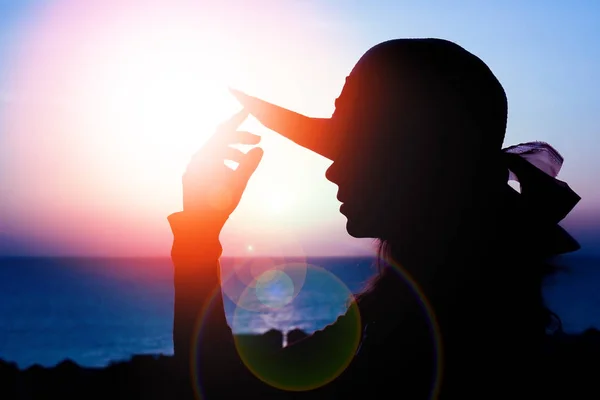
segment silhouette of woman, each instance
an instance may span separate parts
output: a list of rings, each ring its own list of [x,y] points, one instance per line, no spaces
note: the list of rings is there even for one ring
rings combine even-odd
[[[416,399],[435,397],[488,398],[540,389],[535,378],[541,370],[544,338],[554,319],[542,300],[541,280],[550,269],[546,261],[550,256],[578,249],[578,245],[558,224],[580,199],[565,183],[555,179],[563,158],[548,144],[537,142],[502,149],[507,119],[507,99],[501,85],[483,61],[454,43],[438,39],[398,39],[375,45],[360,59],[348,77],[330,119],[309,118],[234,90],[245,109],[226,123],[192,161],[183,179],[184,210],[168,217],[174,234],[172,256],[175,267],[175,310],[174,333],[175,356],[192,385],[214,393],[217,397],[237,390],[244,394],[266,391],[240,361],[227,323],[219,290],[219,232],[240,199],[247,182],[260,160],[263,151],[256,147],[246,155],[227,146],[234,143],[257,144],[259,137],[235,129],[250,112],[265,125],[303,146],[334,161],[325,176],[336,185],[350,236],[380,239],[381,272],[357,299],[363,330],[360,348],[349,367],[322,388],[309,384],[331,348],[353,328],[348,315],[341,316],[333,325],[259,361],[269,364],[296,390],[311,387],[305,394],[330,398],[397,397]],[[235,172],[223,166],[224,157],[241,163]],[[416,286],[432,312],[424,312],[423,302],[413,293]],[[520,181],[520,193],[507,184],[509,178]],[[206,327],[199,336],[195,326],[200,317]]]

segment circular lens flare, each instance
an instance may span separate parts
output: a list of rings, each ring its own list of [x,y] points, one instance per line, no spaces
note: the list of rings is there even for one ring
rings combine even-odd
[[[267,300],[267,296],[272,296],[275,286],[267,283],[269,276],[279,283],[279,287],[282,291],[283,279],[287,282],[285,289],[290,301],[298,294],[303,287],[306,275],[306,258],[301,247],[294,238],[284,232],[278,233],[283,248],[275,247],[269,241],[256,237],[251,246],[253,253],[259,253],[258,255],[250,257],[225,258],[221,260],[221,284],[223,292],[231,302],[237,306],[252,311],[259,311],[272,306],[276,308],[281,300]],[[259,256],[264,250],[268,249],[270,256]],[[295,256],[288,256],[291,252]]]
[[[256,295],[259,301],[270,308],[280,308],[288,304],[293,300],[294,294],[294,284],[291,278],[284,272],[276,270],[271,270],[264,273],[258,278],[256,286]]]
[[[259,278],[258,289],[248,288],[241,297],[244,305],[246,296],[263,298],[263,292],[272,291],[266,300],[271,303],[262,313],[250,311],[242,306],[236,309],[233,319],[233,329],[247,327],[249,320],[262,320],[273,328],[288,324],[296,315],[306,309],[315,298],[346,299],[348,306],[342,316],[331,318],[332,324],[317,334],[297,344],[273,351],[275,346],[272,341],[251,335],[236,335],[234,340],[238,354],[245,365],[258,379],[276,388],[291,391],[304,391],[316,389],[329,383],[339,376],[350,364],[358,348],[361,336],[361,322],[359,310],[352,293],[341,280],[332,273],[320,267],[312,265],[300,265],[296,267],[306,272],[306,287],[312,289],[295,297],[290,301],[291,278],[279,271],[269,271]],[[287,267],[289,272],[295,269]]]
[[[360,342],[363,324],[358,306],[350,290],[331,272],[313,265],[302,264],[298,268],[305,273],[304,289],[287,304],[286,290],[290,282],[285,278],[294,268],[288,267],[284,275],[278,270],[259,276],[253,287],[247,286],[238,297],[238,302],[243,305],[236,308],[231,322],[236,350],[241,360],[251,373],[264,382],[276,388],[291,391],[305,391],[319,388],[333,381],[349,366],[355,355],[362,353],[365,343]],[[434,374],[429,398],[438,398],[443,372],[443,350],[440,329],[433,307],[418,284],[406,269],[398,263],[380,259],[374,254],[372,259],[387,267],[405,281],[418,301],[424,314],[428,321],[434,356]],[[307,317],[308,309],[312,318],[321,320],[325,309],[331,309],[332,298],[345,295],[348,301],[347,309],[338,313],[341,317],[328,319],[333,323],[302,342],[282,348],[282,331],[301,324]],[[265,305],[260,299],[262,295],[256,294],[271,285],[281,288],[282,298],[286,300]],[[196,326],[194,355],[198,344],[202,341],[205,316],[208,304],[200,314]],[[199,371],[197,364],[192,364],[196,395],[202,394],[197,379]],[[260,331],[268,333],[262,337],[251,333]],[[314,307],[314,301],[322,303],[321,307]],[[319,347],[318,353],[310,350]]]
[[[269,258],[237,260],[233,265],[225,267],[226,272],[222,274],[221,283],[224,294],[238,307],[250,311],[258,312],[281,308],[291,302],[300,292],[304,286],[307,272],[307,264],[303,262],[285,262],[283,259],[281,264],[275,264],[276,260]]]

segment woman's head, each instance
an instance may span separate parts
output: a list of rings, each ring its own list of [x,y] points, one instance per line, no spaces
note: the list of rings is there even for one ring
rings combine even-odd
[[[456,44],[438,39],[402,39],[382,43],[369,50],[359,61],[349,76],[336,105],[330,129],[341,138],[337,155],[327,172],[326,177],[338,186],[338,198],[343,204],[341,211],[348,219],[347,230],[354,237],[396,238],[420,230],[442,229],[444,224],[450,224],[484,183],[482,175],[502,177],[497,167],[506,125],[506,97],[500,84],[482,61]]]
[[[245,107],[263,124],[295,142],[333,161],[326,177],[338,186],[338,199],[344,203],[341,212],[348,217],[347,230],[354,237],[372,237],[395,242],[395,248],[411,246],[418,240],[449,244],[449,235],[454,235],[458,227],[469,230],[471,222],[478,220],[477,208],[488,216],[500,216],[497,207],[504,208],[509,215],[540,219],[534,224],[545,227],[538,241],[549,243],[544,254],[555,253],[554,242],[561,241],[568,252],[578,248],[556,225],[580,199],[567,185],[555,179],[563,160],[553,148],[543,143],[529,143],[502,149],[507,119],[507,100],[502,86],[484,62],[458,45],[442,39],[397,39],[378,44],[364,54],[348,76],[331,118],[310,118],[237,91],[231,91]],[[522,194],[514,193],[507,184],[510,170],[521,182]],[[549,158],[540,162],[539,154],[546,154]]]

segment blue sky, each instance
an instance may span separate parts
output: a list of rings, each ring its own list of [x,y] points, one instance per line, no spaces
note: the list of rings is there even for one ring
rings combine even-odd
[[[214,40],[242,43],[248,54],[262,54],[255,60],[247,60],[247,78],[238,82],[256,93],[305,113],[327,114],[345,76],[359,57],[371,46],[385,40],[400,37],[438,37],[455,41],[484,60],[491,68],[505,87],[509,100],[509,122],[505,145],[534,140],[548,141],[566,158],[560,177],[582,196],[583,200],[565,223],[589,250],[600,241],[600,188],[598,184],[600,131],[600,47],[597,43],[600,33],[600,3],[593,1],[552,2],[544,1],[463,1],[459,2],[437,1],[335,1],[253,1],[252,9],[240,2],[222,2],[219,13],[212,5],[205,8],[222,19],[215,22],[222,36]],[[37,229],[25,204],[36,204],[26,185],[14,183],[31,180],[52,181],[52,176],[34,175],[16,167],[10,108],[15,96],[15,68],[6,66],[30,50],[23,38],[24,29],[35,29],[35,20],[60,2],[54,1],[0,1],[0,176],[0,254],[67,254],[80,244],[68,235],[61,239],[55,223]],[[297,201],[293,206],[294,215],[278,214],[263,217],[274,224],[283,221],[307,253],[345,253],[349,247],[364,248],[364,241],[359,243],[345,234],[343,217],[338,215],[334,188],[327,183],[323,175],[328,163],[286,147],[290,158],[307,167],[310,178],[299,177]],[[169,233],[164,221],[168,208],[176,211],[170,199],[155,217],[140,216],[139,223],[158,232],[151,243],[161,243],[159,253],[168,249]],[[253,205],[261,202],[250,187],[248,200],[226,231],[225,241],[235,242],[235,232],[249,229]],[[261,30],[261,37],[280,36],[272,58],[265,56],[266,46],[245,36],[244,31]],[[256,177],[256,188],[279,178],[265,173]],[[265,135],[265,146],[288,146]],[[283,73],[286,62],[302,65],[291,73]],[[238,10],[229,34],[226,28],[230,21],[224,16]],[[265,233],[267,240],[277,241],[275,230]],[[328,238],[323,242],[314,238],[315,229]],[[101,229],[121,229],[116,225]],[[261,85],[269,75],[269,84]],[[198,6],[199,20],[203,9]],[[96,240],[89,231],[90,241]]]

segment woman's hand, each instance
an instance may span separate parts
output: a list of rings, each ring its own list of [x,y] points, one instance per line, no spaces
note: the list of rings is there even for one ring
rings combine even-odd
[[[243,110],[219,126],[216,132],[209,140],[193,157],[183,177],[183,202],[184,214],[196,218],[203,223],[211,224],[211,229],[218,229],[219,233],[223,226],[240,201],[249,179],[259,164],[263,154],[263,150],[257,147],[246,153],[229,146],[235,144],[254,145],[259,143],[260,136],[235,129],[247,118],[248,114],[247,110]],[[231,160],[239,164],[235,171],[223,164],[225,160]]]

